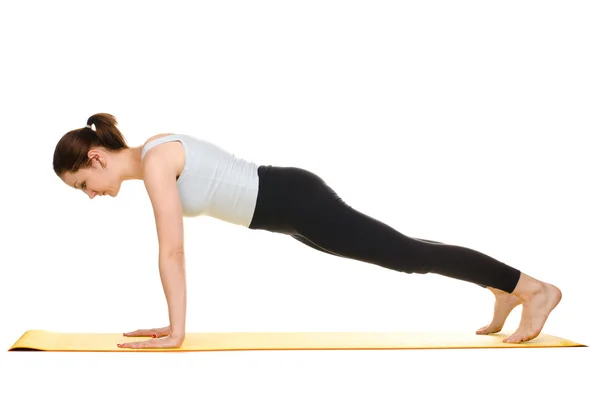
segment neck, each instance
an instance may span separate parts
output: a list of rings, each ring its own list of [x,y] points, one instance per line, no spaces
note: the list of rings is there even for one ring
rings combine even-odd
[[[141,180],[143,176],[142,170],[142,166],[141,157],[142,146],[137,146],[139,147],[134,147],[125,149],[119,152],[117,155],[119,159],[119,163],[122,164],[120,172],[122,181],[131,180]]]

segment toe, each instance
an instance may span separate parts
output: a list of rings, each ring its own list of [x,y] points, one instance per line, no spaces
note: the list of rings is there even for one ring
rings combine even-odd
[[[476,334],[489,334],[490,332],[490,325],[487,325],[480,328],[476,331]]]
[[[537,337],[538,334],[534,333],[523,337],[522,339],[521,337],[521,342],[526,342],[531,340]]]
[[[503,340],[503,342],[508,343],[515,343],[516,339],[516,336],[514,335],[512,335],[508,337]]]

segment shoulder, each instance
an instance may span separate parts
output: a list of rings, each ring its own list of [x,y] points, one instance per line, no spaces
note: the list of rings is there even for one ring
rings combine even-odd
[[[159,173],[163,176],[168,175],[178,176],[181,171],[182,165],[185,160],[185,156],[181,144],[177,141],[171,141],[162,143],[153,147],[149,150],[147,150],[142,161],[142,167],[144,176],[144,180]],[[167,136],[176,135],[172,133],[160,133],[152,136],[146,140],[142,146],[142,150],[146,145],[155,140]]]

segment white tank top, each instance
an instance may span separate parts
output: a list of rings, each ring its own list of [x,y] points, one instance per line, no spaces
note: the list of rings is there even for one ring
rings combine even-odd
[[[147,143],[142,149],[142,159],[150,149],[164,142],[181,141],[185,151],[185,165],[177,181],[177,185],[184,217],[189,217],[204,215],[216,218],[230,223],[248,227],[252,220],[257,201],[259,182],[257,170],[259,165],[240,158],[216,145],[207,141],[186,134],[174,134],[155,139]]]

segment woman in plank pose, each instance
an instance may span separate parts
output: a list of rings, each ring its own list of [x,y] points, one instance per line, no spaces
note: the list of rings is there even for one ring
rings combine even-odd
[[[530,340],[539,335],[550,313],[561,300],[561,292],[556,286],[536,279],[489,256],[469,248],[406,236],[389,226],[350,207],[317,175],[302,168],[259,165],[241,158],[207,141],[186,134],[162,134],[151,136],[142,146],[128,147],[113,115],[99,112],[89,118],[85,127],[69,131],[59,141],[54,152],[53,165],[55,173],[69,186],[82,191],[91,198],[107,195],[117,197],[122,181],[138,179],[143,181],[153,207],[159,244],[159,271],[168,305],[170,323],[168,327],[127,332],[123,335],[154,337],[146,341],[118,344],[125,348],[165,348],[180,347],[185,337],[186,294],[183,217],[206,215],[250,229],[285,234],[310,247],[326,253],[373,264],[405,273],[434,273],[477,284],[490,290],[496,297],[493,318],[490,324],[477,330],[477,334],[499,333],[513,308],[522,303],[522,317],[518,329],[503,341],[507,343],[518,343]]]

